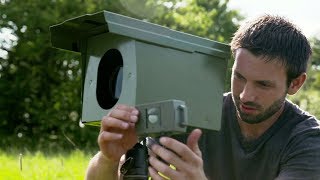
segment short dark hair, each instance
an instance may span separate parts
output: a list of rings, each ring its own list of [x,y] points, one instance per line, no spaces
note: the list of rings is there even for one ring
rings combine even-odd
[[[231,50],[233,55],[238,48],[244,48],[248,50],[256,56],[264,56],[268,60],[280,60],[286,69],[287,73],[287,85],[289,86],[292,80],[296,78],[307,70],[308,61],[312,53],[310,45],[307,39],[299,29],[293,24],[284,18],[279,16],[264,15],[252,21],[246,23],[239,28],[235,34],[231,42]]]

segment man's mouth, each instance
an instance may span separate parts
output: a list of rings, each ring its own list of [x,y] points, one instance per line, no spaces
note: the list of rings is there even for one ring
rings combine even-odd
[[[249,106],[242,104],[240,104],[240,109],[243,113],[247,114],[251,114],[255,112],[257,109],[256,107]]]

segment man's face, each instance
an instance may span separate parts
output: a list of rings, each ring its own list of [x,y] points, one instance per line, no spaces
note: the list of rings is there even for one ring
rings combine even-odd
[[[237,110],[237,114],[240,119],[241,120],[251,124],[259,123],[269,119],[273,115],[280,110],[283,105],[287,93],[286,78],[286,71],[284,66],[274,60],[272,61],[266,62],[264,58],[255,56],[250,52],[244,48],[236,49],[235,60],[232,70],[232,82],[231,87],[233,100]]]

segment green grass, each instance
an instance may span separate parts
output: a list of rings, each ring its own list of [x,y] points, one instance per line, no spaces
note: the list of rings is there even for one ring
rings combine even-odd
[[[19,153],[7,152],[0,152],[0,180],[64,180],[83,180],[85,175],[85,171],[89,161],[92,155],[86,154],[80,151],[74,151],[73,153],[66,155],[62,155],[60,154],[47,156],[40,152],[34,153],[29,153],[20,155]]]

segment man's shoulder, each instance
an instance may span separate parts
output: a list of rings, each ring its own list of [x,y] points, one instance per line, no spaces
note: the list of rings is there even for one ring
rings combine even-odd
[[[320,124],[319,120],[312,116],[305,116],[302,121],[299,122],[293,129],[291,135],[293,137],[301,136],[304,138],[311,137],[317,137],[319,144],[320,142]]]
[[[232,100],[232,96],[231,92],[225,92],[223,95],[223,101],[224,103],[229,102]]]
[[[292,129],[291,137],[302,136],[318,136],[319,138],[319,143],[320,141],[320,122],[317,118],[306,111],[305,111],[301,109],[295,104],[289,101],[286,101],[288,110],[287,109],[287,113],[286,117],[287,121],[294,121],[296,122],[293,128]]]
[[[230,92],[225,92],[223,95],[223,111],[226,111],[227,109],[231,110],[229,109],[233,106],[232,93]]]

